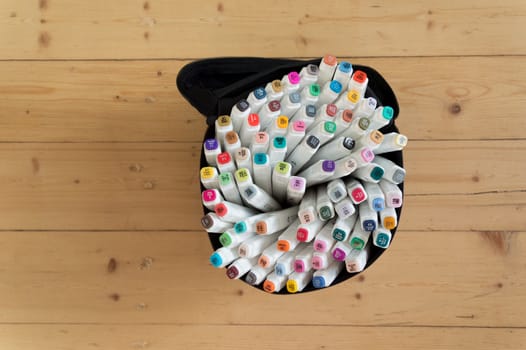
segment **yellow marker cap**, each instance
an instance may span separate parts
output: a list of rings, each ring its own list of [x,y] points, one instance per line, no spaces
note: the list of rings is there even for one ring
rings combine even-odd
[[[207,180],[213,178],[217,173],[216,174],[216,169],[213,167],[203,167],[202,169],[201,167],[200,174],[201,178]]]
[[[230,116],[226,115],[223,115],[218,117],[218,125],[224,127],[222,126],[227,126],[231,124],[231,120]]]
[[[277,123],[278,127],[284,129],[288,127],[288,117],[282,115],[277,118]]]
[[[296,293],[298,290],[298,284],[296,280],[288,280],[286,286],[287,284],[287,291],[290,293]]]
[[[349,101],[353,103],[357,103],[359,101],[360,97],[360,93],[356,90],[351,90],[347,93],[347,97]]]

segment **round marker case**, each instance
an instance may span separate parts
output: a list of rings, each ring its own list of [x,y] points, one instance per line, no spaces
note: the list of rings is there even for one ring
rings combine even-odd
[[[177,87],[184,98],[204,116],[207,127],[203,140],[215,137],[215,121],[219,115],[229,115],[233,106],[240,100],[246,98],[250,92],[259,87],[264,87],[269,82],[278,79],[293,71],[298,72],[308,64],[318,65],[322,59],[306,60],[300,60],[248,57],[227,57],[225,58],[213,58],[198,60],[184,66],[180,71],[177,77]],[[364,97],[374,97],[377,101],[377,106],[392,106],[394,115],[389,124],[380,129],[381,133],[399,132],[395,124],[399,113],[399,106],[394,92],[382,75],[371,67],[359,65],[353,65],[354,70],[363,70],[367,75],[369,80],[366,92]],[[311,283],[301,292],[322,291],[355,276],[360,273],[348,273],[344,268],[337,278],[328,288],[315,289]],[[370,255],[365,270],[374,263],[387,250],[371,245]],[[403,168],[403,158],[402,151],[381,154]],[[212,249],[210,253],[222,246],[218,239],[222,232],[208,234]],[[208,166],[202,148],[201,148],[200,167]],[[399,223],[402,207],[396,209]],[[278,294],[290,294],[284,287]],[[263,283],[253,287],[263,290]],[[396,233],[396,228],[391,231],[393,240]],[[203,205],[203,214],[210,212]],[[397,186],[403,191],[403,183]],[[196,190],[196,196],[200,196],[200,192]],[[225,274],[225,284],[228,279]],[[201,192],[205,188],[201,185]],[[240,281],[246,283],[242,277]]]

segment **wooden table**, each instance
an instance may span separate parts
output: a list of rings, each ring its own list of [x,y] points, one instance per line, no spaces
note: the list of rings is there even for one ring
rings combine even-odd
[[[526,73],[526,1],[385,1],[189,1],[153,0],[117,1],[3,0],[0,4],[0,284],[0,341],[2,349],[343,349],[526,349],[526,142],[525,133]],[[180,95],[174,82],[180,67],[197,58],[217,56],[270,56],[312,58],[328,53],[377,68],[395,88],[401,107],[399,127],[411,139],[405,154],[407,171],[405,208],[398,235],[389,251],[361,277],[319,293],[277,298],[230,280],[206,263],[211,250],[200,226],[198,160],[205,121]]]

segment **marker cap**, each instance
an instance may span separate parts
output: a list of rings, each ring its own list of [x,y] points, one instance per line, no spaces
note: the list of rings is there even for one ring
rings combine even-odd
[[[211,151],[219,149],[219,143],[217,139],[213,138],[214,139],[206,139],[204,143],[205,149],[209,151]]]
[[[331,66],[335,66],[337,63],[337,58],[335,56],[331,55],[325,55],[323,58],[323,62],[328,65]]]
[[[295,121],[292,123],[292,127],[294,131],[299,132],[304,132],[306,130],[306,126],[305,122],[301,121]]]
[[[335,162],[332,160],[324,160],[322,163],[322,170],[326,172],[333,172],[335,169]]]
[[[332,92],[338,94],[341,92],[342,88],[341,82],[334,80],[332,82],[331,80],[329,87]]]
[[[321,89],[319,85],[317,84],[312,84],[311,86],[310,84],[309,91],[310,95],[315,96],[319,96]]]
[[[267,94],[264,88],[262,87],[257,87],[253,92],[255,98],[259,100],[264,99],[267,95]]]
[[[258,165],[262,165],[268,163],[268,155],[264,153],[258,153],[254,154],[254,163]]]
[[[291,84],[299,84],[300,80],[300,75],[296,72],[291,72],[287,74],[288,80]]]
[[[345,73],[350,73],[352,70],[352,66],[349,62],[343,61],[339,63],[338,70]]]
[[[240,112],[243,112],[249,109],[250,107],[250,105],[247,100],[245,100],[243,99],[238,102],[237,101],[236,105],[235,105]]]
[[[367,74],[364,72],[360,70],[356,70],[352,77],[352,79],[356,82],[361,84],[365,82],[366,82],[367,78]]]
[[[247,118],[247,122],[249,126],[255,127],[260,124],[259,119],[259,115],[256,113],[251,113]]]

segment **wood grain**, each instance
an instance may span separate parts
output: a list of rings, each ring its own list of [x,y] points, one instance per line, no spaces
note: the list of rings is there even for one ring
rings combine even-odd
[[[251,287],[240,281],[229,281],[222,270],[215,269],[207,263],[211,250],[206,234],[192,232],[6,232],[0,235],[0,247],[4,253],[0,257],[0,286],[1,304],[0,323],[17,323],[106,324],[109,328],[113,324],[237,325],[241,328],[250,325],[321,325],[325,328],[348,326],[407,326],[526,327],[521,305],[526,284],[525,256],[526,232],[509,233],[439,232],[411,232],[400,230],[388,252],[359,278],[355,278],[319,293],[308,293],[291,296],[272,296]]]
[[[175,82],[178,71],[189,61],[170,60],[166,61],[109,61],[95,62],[83,61],[53,62],[0,62],[0,105],[0,141],[21,142],[96,142],[201,141],[205,128],[203,117],[183,99],[177,90]],[[517,97],[526,90],[526,63],[522,57],[468,57],[464,58],[351,58],[352,62],[372,66],[384,74],[398,96],[401,112],[398,122],[401,131],[413,139],[437,140],[452,139],[524,139],[523,131],[526,127],[526,120],[522,114],[522,102]]]
[[[170,0],[111,2],[101,0],[89,1],[74,1],[46,0],[29,2],[10,0],[1,2],[0,11],[2,15],[0,47],[4,49],[2,55],[3,59],[46,59],[95,58],[99,59],[197,57],[224,55],[293,56],[300,57],[320,55],[320,50],[342,56],[352,54],[363,56],[497,55],[520,55],[526,53],[523,40],[517,33],[519,28],[523,28],[526,15],[524,2],[505,0],[498,3],[488,0],[479,1],[475,8],[470,1],[445,2],[434,0],[416,4],[409,0],[394,3],[386,0],[363,2],[334,1],[321,11],[319,1],[313,0],[300,2],[264,1],[252,6],[240,0],[210,2],[202,0],[177,4],[176,9]]]
[[[63,325],[0,325],[0,334],[6,348],[24,350],[51,349],[76,349],[80,350],[105,349],[146,349],[161,350],[182,349],[207,350],[212,348],[222,350],[249,348],[256,350],[280,347],[313,350],[323,349],[332,350],[347,348],[368,348],[373,342],[375,349],[403,350],[422,349],[436,350],[443,349],[469,349],[492,350],[496,348],[504,350],[519,350],[524,348],[526,335],[524,329],[505,328],[493,329],[467,328],[385,327],[367,327],[341,326],[336,327],[264,325],[252,326],[220,325],[79,325],[61,324]],[[278,341],[272,334],[295,334],[296,336],[281,336]]]
[[[8,144],[0,144],[0,157],[4,165],[0,170],[0,190],[3,199],[0,203],[0,229],[13,230],[90,230],[178,229],[187,230],[200,230],[199,221],[202,215],[198,174],[200,147],[198,143],[106,144]],[[441,142],[413,141],[405,152],[408,176],[402,227],[409,230],[522,230],[524,226],[523,214],[526,209],[524,180],[522,176],[526,171],[526,165],[522,163],[509,163],[509,159],[523,159],[526,153],[526,143],[522,141],[445,141]],[[440,155],[429,159],[430,154]]]

